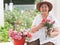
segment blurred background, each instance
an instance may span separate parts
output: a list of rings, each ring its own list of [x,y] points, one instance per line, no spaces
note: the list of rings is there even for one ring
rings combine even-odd
[[[59,7],[60,3],[60,0],[0,0],[0,42],[9,42],[10,41],[8,35],[8,31],[9,29],[18,30],[16,31],[25,29],[29,31],[32,24],[32,22],[34,18],[37,14],[39,14],[41,13],[37,11],[39,10],[36,9],[36,3],[39,2],[44,1],[48,1],[52,3],[53,4],[53,8],[51,12],[50,13],[56,17],[60,24],[60,5]],[[58,42],[60,42],[60,39],[58,38],[59,41],[57,41],[57,44],[59,45],[59,43]]]

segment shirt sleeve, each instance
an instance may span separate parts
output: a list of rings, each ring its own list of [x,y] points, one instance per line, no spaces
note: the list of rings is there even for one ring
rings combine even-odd
[[[38,14],[34,19],[32,25],[33,26],[39,25],[38,24],[40,20],[39,21],[40,18]]]
[[[50,15],[49,14],[48,19],[51,19],[52,22],[55,21],[54,25],[53,23],[53,28],[57,28],[56,27],[60,28],[59,22],[58,19],[55,19],[57,18],[52,15]]]
[[[60,26],[58,21],[54,16],[53,19],[55,22],[53,25],[53,28],[57,28],[56,27],[60,28]]]

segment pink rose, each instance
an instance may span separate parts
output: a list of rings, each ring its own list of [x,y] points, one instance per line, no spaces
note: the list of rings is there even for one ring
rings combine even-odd
[[[51,22],[51,20],[47,19],[48,22]]]
[[[22,38],[22,36],[20,36],[19,35],[18,40],[21,40]]]
[[[28,32],[27,37],[30,38],[33,36]]]
[[[24,31],[23,34],[24,35],[26,36],[28,33],[27,31]]]
[[[17,35],[18,32],[17,31],[13,31],[15,36],[16,35]]]
[[[13,32],[11,28],[8,32],[8,34],[10,37]]]
[[[18,32],[18,35],[21,36],[23,35],[22,32]]]

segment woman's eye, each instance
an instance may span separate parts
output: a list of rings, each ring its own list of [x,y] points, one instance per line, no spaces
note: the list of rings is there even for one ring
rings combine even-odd
[[[44,8],[43,5],[42,8]]]
[[[46,6],[45,7],[46,9]]]

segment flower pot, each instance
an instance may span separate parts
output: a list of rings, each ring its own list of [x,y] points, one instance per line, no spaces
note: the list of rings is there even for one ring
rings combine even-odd
[[[14,39],[14,45],[24,45],[25,41],[25,38],[23,38],[20,40]]]

